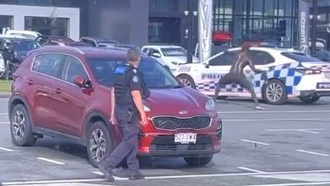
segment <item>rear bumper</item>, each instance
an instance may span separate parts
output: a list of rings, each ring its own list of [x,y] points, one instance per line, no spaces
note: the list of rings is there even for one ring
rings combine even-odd
[[[330,96],[330,90],[322,91],[324,90],[320,91],[322,90],[309,90],[307,91],[300,91],[300,96],[314,96],[323,97]]]
[[[166,156],[175,157],[186,157],[207,156],[212,155],[216,153],[220,152],[220,147],[222,134],[222,130],[217,132],[219,133],[210,135],[202,134],[197,134],[197,139],[195,144],[189,143],[191,144],[184,144],[174,143],[174,135],[162,135],[151,137],[147,137],[145,136],[140,139],[140,146],[138,154],[140,156],[164,157]]]

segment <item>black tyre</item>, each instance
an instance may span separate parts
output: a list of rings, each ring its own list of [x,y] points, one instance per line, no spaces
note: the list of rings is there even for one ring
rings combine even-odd
[[[87,150],[89,161],[90,162],[92,166],[97,167],[100,162],[108,155],[112,152],[113,148],[112,139],[110,135],[110,132],[106,125],[103,121],[96,121],[88,130],[86,138],[87,146]]]
[[[184,159],[189,166],[198,167],[204,166],[208,164],[212,161],[213,157],[214,156],[208,156],[204,157],[185,157]]]
[[[185,86],[190,87],[195,89],[196,87],[194,80],[188,75],[179,75],[178,78],[183,84]]]
[[[274,79],[269,81],[265,84],[265,85],[263,89],[263,98],[265,99],[266,103],[274,105],[279,105],[284,104],[287,100],[287,94],[286,89],[284,85],[280,80]]]
[[[10,114],[10,128],[12,141],[15,145],[20,146],[30,146],[34,145],[36,141],[36,137],[34,135],[32,131],[32,124],[29,113],[28,112],[25,106],[21,104],[16,104]]]
[[[320,98],[321,97],[317,96],[313,95],[315,96],[303,96],[299,97],[300,101],[306,104],[312,104],[317,102]]]

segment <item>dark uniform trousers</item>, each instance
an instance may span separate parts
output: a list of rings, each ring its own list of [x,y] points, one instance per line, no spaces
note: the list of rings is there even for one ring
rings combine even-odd
[[[128,167],[130,170],[135,171],[139,169],[139,162],[136,156],[137,155],[138,147],[139,120],[139,115],[137,110],[132,108],[128,106],[121,106],[117,105],[115,109],[115,113],[119,126],[122,130],[123,138],[120,143],[111,154],[108,158],[105,158],[104,162],[107,168],[114,169],[118,165],[126,158]]]

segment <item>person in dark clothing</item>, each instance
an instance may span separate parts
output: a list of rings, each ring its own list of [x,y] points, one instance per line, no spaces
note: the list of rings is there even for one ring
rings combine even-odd
[[[139,171],[139,162],[137,158],[138,142],[139,124],[143,125],[146,124],[147,120],[146,114],[143,107],[143,99],[146,99],[151,94],[147,88],[143,78],[142,73],[137,69],[140,62],[140,51],[137,49],[129,49],[127,56],[128,58],[128,64],[116,68],[115,71],[114,87],[111,94],[111,102],[112,111],[110,120],[111,124],[118,124],[122,130],[123,138],[120,144],[114,150],[109,157],[105,157],[103,161],[100,162],[99,167],[100,171],[103,172],[106,177],[109,181],[114,181],[113,175],[115,167],[121,163],[126,158],[128,169],[128,175],[129,179],[140,179],[144,178],[143,174]]]
[[[215,94],[215,98],[217,97],[220,91],[221,87],[230,84],[237,84],[241,86],[242,88],[247,89],[250,93],[255,103],[255,109],[262,110],[265,108],[260,107],[259,104],[252,82],[250,82],[244,73],[244,69],[247,65],[248,66],[256,73],[265,73],[264,71],[256,69],[251,60],[248,58],[247,53],[250,47],[250,45],[246,44],[244,45],[243,45],[241,50],[239,54],[238,55],[237,59],[231,67],[230,72],[221,77],[218,83],[216,83]]]
[[[9,78],[9,73],[11,69],[10,66],[10,62],[14,62],[13,61],[15,57],[15,53],[12,42],[10,40],[6,39],[2,42],[1,47],[1,51],[4,61],[6,76],[7,81]]]

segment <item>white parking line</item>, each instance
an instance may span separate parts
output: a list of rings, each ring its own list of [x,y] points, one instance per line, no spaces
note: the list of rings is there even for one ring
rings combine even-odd
[[[223,121],[226,122],[257,122],[274,121],[321,121],[325,122],[326,121],[330,121],[330,118],[260,118],[249,118],[233,119],[227,118],[229,119],[224,118]]]
[[[266,146],[271,145],[266,143],[255,141],[244,139],[239,139],[242,141],[255,144],[264,145]]]
[[[264,131],[273,132],[295,132],[293,131],[304,132],[314,134],[319,134],[319,132],[314,132],[317,131],[322,131],[325,129],[319,128],[307,128],[305,129],[267,129]]]
[[[116,179],[114,180],[130,180],[127,178],[122,178],[114,176],[112,176]],[[91,173],[102,176],[105,175],[101,172],[95,171]]]
[[[330,173],[330,170],[311,170],[309,171],[297,171],[277,172],[267,172],[266,174],[258,173],[234,173],[214,174],[210,174],[190,175],[186,175],[166,176],[161,176],[145,177],[145,179],[151,179],[149,180],[156,179],[168,179],[187,178],[191,178],[212,177],[227,177],[244,176],[265,175],[289,174],[302,173],[300,174],[311,173]],[[76,183],[81,182],[79,183],[88,182],[96,182],[105,181],[105,179],[78,179],[74,180],[58,180],[38,181],[31,181],[11,182],[3,182],[3,185],[20,185],[35,184],[39,184],[60,183]]]
[[[266,131],[275,132],[284,132],[288,131],[289,132],[299,130],[306,130],[313,131],[311,130],[317,131],[321,131],[325,129],[321,128],[303,128],[301,129],[266,129]]]
[[[6,185],[29,185],[44,184],[48,184],[65,183],[73,183],[94,182],[105,181],[105,179],[78,179],[74,180],[55,180],[39,181],[29,181],[13,182],[4,182],[1,184]]]
[[[313,183],[309,182],[305,182],[303,183],[288,183],[274,184],[270,184],[254,185],[244,185],[247,186],[300,186],[315,185],[326,185],[330,184],[330,182],[311,182]]]
[[[257,170],[255,169],[253,169],[245,167],[236,167],[239,169],[248,171],[257,173],[266,174],[266,172]]]
[[[9,152],[15,151],[14,150],[2,147],[0,147],[0,151],[1,150]]]
[[[307,130],[300,129],[296,131],[302,132],[314,134],[321,134],[318,132],[316,132],[308,130]]]
[[[262,111],[218,111],[218,113],[223,114],[247,114],[264,113],[329,113],[330,111],[330,110],[272,110],[274,111],[269,110],[266,110]]]
[[[298,149],[296,151],[309,154],[315,155],[328,157],[330,155],[315,152],[309,151]]]
[[[11,123],[9,122],[0,122],[0,125],[9,125]]]
[[[57,161],[42,157],[38,157],[37,159],[52,163],[60,165],[65,165],[65,163]]]

